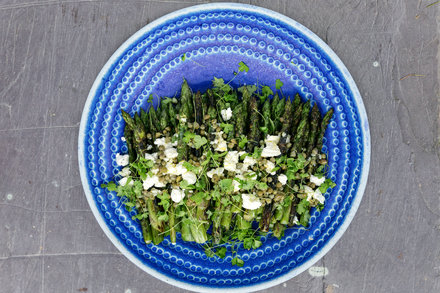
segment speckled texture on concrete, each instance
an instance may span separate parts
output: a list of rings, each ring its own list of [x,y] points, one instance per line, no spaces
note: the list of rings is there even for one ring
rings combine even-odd
[[[101,231],[88,206],[81,185],[77,163],[77,139],[80,117],[89,90],[96,76],[106,61],[122,42],[147,23],[174,10],[207,1],[125,1],[121,0],[103,1],[1,0],[0,8],[0,292],[184,292],[144,273],[119,253]],[[372,159],[368,185],[358,212],[348,230],[336,245],[316,266],[328,268],[327,276],[314,277],[307,271],[284,284],[265,290],[265,292],[440,292],[440,123],[439,108],[440,100],[438,76],[439,15],[440,3],[426,7],[436,1],[306,0],[298,1],[281,0],[277,1],[241,1],[272,9],[288,16],[308,27],[330,45],[349,69],[362,94],[369,118],[372,141]]]

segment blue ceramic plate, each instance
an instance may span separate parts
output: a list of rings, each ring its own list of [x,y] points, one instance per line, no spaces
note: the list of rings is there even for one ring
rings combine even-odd
[[[122,253],[143,270],[164,281],[182,288],[198,291],[226,290],[231,291],[253,291],[276,285],[298,275],[321,258],[340,238],[351,221],[360,203],[366,184],[370,158],[370,139],[367,118],[361,97],[353,80],[343,63],[325,43],[305,27],[291,19],[270,10],[242,4],[217,3],[191,7],[167,15],[149,24],[136,33],[119,48],[105,65],[92,87],[83,111],[79,136],[79,163],[84,190],[93,213],[107,236]],[[117,196],[100,188],[100,184],[109,181],[119,170],[115,161],[115,154],[126,151],[126,144],[121,141],[124,125],[120,112],[121,108],[132,114],[146,107],[148,96],[173,96],[179,93],[182,78],[186,78],[193,90],[206,90],[214,76],[232,80],[241,60],[250,68],[248,73],[241,72],[231,83],[235,86],[258,83],[274,87],[276,78],[284,82],[283,91],[286,96],[299,92],[304,99],[313,99],[323,113],[333,106],[335,115],[327,130],[324,149],[329,155],[329,176],[338,186],[324,196],[327,200],[324,210],[313,212],[309,228],[289,229],[282,241],[269,237],[263,237],[264,246],[253,251],[240,250],[237,255],[246,262],[242,268],[231,266],[231,255],[224,259],[207,258],[200,246],[179,240],[173,247],[167,239],[158,246],[144,244],[139,223],[131,218],[132,214],[125,210]]]

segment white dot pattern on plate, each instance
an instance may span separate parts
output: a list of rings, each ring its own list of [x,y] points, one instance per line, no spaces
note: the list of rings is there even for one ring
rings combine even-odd
[[[93,187],[92,193],[100,212],[114,234],[125,247],[147,266],[165,275],[191,284],[227,288],[259,283],[287,273],[311,258],[323,247],[342,223],[356,194],[362,165],[363,143],[358,112],[350,90],[337,68],[322,49],[312,43],[300,32],[267,16],[251,13],[215,11],[208,13],[189,13],[166,23],[145,34],[128,48],[112,66],[95,95],[89,114],[85,139],[85,157],[88,180]],[[178,94],[182,78],[187,78],[193,89],[206,89],[214,75],[230,81],[241,60],[251,68],[247,74],[240,73],[231,84],[253,83],[257,82],[273,86],[276,78],[280,78],[284,83],[284,93],[291,96],[297,92],[305,99],[312,99],[323,113],[333,107],[336,113],[328,128],[324,142],[324,150],[329,156],[329,174],[338,186],[325,194],[327,204],[322,212],[314,211],[311,218],[311,225],[307,229],[295,227],[286,231],[286,237],[280,241],[270,237],[263,237],[263,246],[253,251],[239,249],[238,256],[246,261],[243,268],[232,267],[229,263],[232,257],[228,256],[224,259],[206,257],[200,245],[182,242],[180,236],[177,244],[172,245],[167,238],[158,246],[144,244],[139,223],[131,218],[133,213],[126,212],[117,196],[100,188],[100,184],[113,179],[119,171],[115,158],[116,153],[128,151],[122,139],[124,124],[120,112],[121,107],[132,114],[147,106],[148,96],[173,96]],[[158,102],[155,97],[154,107]],[[184,54],[187,60],[182,60]]]

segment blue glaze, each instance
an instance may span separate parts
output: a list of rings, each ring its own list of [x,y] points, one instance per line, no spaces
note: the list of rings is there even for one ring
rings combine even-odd
[[[197,291],[225,290],[246,292],[263,289],[281,283],[302,272],[324,255],[339,239],[354,216],[363,194],[369,169],[370,145],[368,123],[361,97],[348,71],[331,49],[309,30],[292,20],[275,12],[250,5],[214,3],[187,8],[161,18],[143,28],[119,48],[104,67],[92,87],[82,115],[79,137],[79,162],[82,181],[87,198],[94,214],[107,236],[128,258],[141,268],[162,280],[180,287]],[[179,236],[177,245],[172,245],[167,239],[158,246],[143,244],[139,223],[122,207],[118,197],[100,188],[100,184],[111,180],[119,170],[115,161],[116,153],[128,151],[122,139],[124,123],[119,112],[121,108],[132,114],[147,106],[148,97],[153,93],[155,108],[159,97],[178,95],[183,77],[187,79],[193,90],[206,90],[214,76],[223,78],[234,86],[257,83],[271,86],[275,91],[275,79],[283,80],[283,94],[292,96],[297,92],[305,99],[312,99],[323,113],[333,106],[335,115],[327,130],[324,149],[329,154],[329,174],[338,186],[325,195],[327,201],[324,210],[312,212],[311,227],[288,229],[282,241],[264,236],[263,246],[253,251],[239,250],[237,255],[246,261],[242,269],[230,265],[230,255],[224,259],[207,259],[200,245],[182,242]],[[246,63],[250,69],[248,73],[241,72],[234,78],[240,61]],[[182,61],[184,53],[187,60]]]

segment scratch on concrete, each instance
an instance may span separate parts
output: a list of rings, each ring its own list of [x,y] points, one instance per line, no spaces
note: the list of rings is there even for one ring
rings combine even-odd
[[[322,277],[328,275],[329,271],[326,267],[322,267],[314,266],[308,269],[309,274],[313,277]]]
[[[6,129],[1,129],[0,132],[16,131],[29,130],[48,129],[54,129],[71,128],[75,128],[79,127],[80,122],[77,123],[73,125],[57,126],[53,126],[29,127],[22,128]]]

